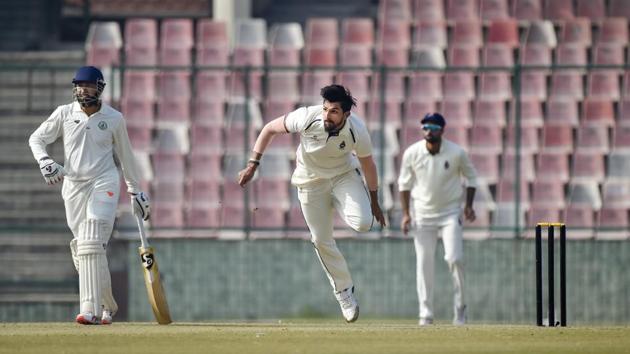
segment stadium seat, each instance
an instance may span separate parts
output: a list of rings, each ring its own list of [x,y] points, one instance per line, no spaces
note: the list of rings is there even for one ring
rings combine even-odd
[[[450,98],[464,100],[473,100],[475,97],[474,78],[474,74],[467,72],[448,72],[444,74],[444,80],[443,93],[445,98]]]
[[[397,129],[401,127],[402,123],[402,105],[398,102],[385,102],[383,103],[377,100],[371,100],[367,105],[367,115],[364,117],[368,127],[373,128],[382,127],[381,122],[383,122],[385,127],[389,126]],[[384,116],[381,118],[381,108],[383,108]],[[374,141],[372,141],[373,145]]]
[[[562,43],[557,46],[555,53],[555,63],[560,65],[575,66],[585,66],[588,64],[586,47],[584,44],[576,43]],[[569,70],[559,70],[555,72],[561,74],[566,73],[571,73],[582,72],[585,70],[577,69],[573,69]]]
[[[561,43],[579,45],[586,47],[590,47],[592,43],[591,26],[591,22],[589,18],[581,17],[571,19],[567,19],[560,24],[559,37]]]
[[[583,101],[583,112],[582,125],[591,125],[612,127],[615,123],[613,102],[608,100],[590,99],[590,98]]]
[[[152,204],[151,217],[151,226],[154,228],[180,228],[185,226],[184,218],[184,207],[183,203],[178,203],[168,202],[156,202]]]
[[[267,76],[267,100],[272,101],[287,101],[293,103],[298,102],[299,98],[299,90],[298,75],[297,73],[282,71],[272,71]]]
[[[246,219],[246,213],[248,212],[244,207],[240,206],[229,206],[223,205],[220,210],[220,222],[221,228],[236,228],[241,229],[252,225],[251,219]],[[251,214],[248,215],[251,217]]]
[[[190,77],[190,73],[187,71],[181,71],[166,71],[159,74],[159,95],[160,103],[165,101],[174,102],[188,102],[191,98]]]
[[[179,124],[174,124],[168,127],[158,127],[154,141],[155,147],[155,151],[161,154],[186,154],[190,151],[188,129],[186,125]]]
[[[193,25],[191,19],[176,18],[170,18],[162,21],[160,29],[160,45],[159,49],[160,55],[160,64],[164,66],[188,66],[192,64],[191,50],[194,45],[193,32]]]
[[[225,115],[223,102],[197,101],[194,104],[192,115],[192,119],[195,124],[203,125],[218,126],[222,126],[224,123],[224,117]]]
[[[479,54],[479,48],[475,46],[470,46],[459,44],[455,45],[452,45],[447,48],[447,60],[448,66],[453,67],[467,67],[474,68],[479,67],[480,63]]]
[[[630,19],[630,5],[627,1],[621,0],[610,0],[609,2],[608,9],[608,13],[612,16],[621,16],[627,19]]]
[[[247,125],[254,131],[262,127],[262,114],[258,102],[250,98],[250,100],[246,102],[232,102],[228,104],[226,115],[226,127],[243,127]]]
[[[514,151],[506,151],[501,156],[501,162],[500,177],[509,180],[516,180],[516,158],[518,156],[520,163],[519,176],[523,182],[534,182],[536,172],[533,154],[527,153],[521,153],[517,155]]]
[[[571,153],[573,150],[573,141],[572,128],[569,126],[556,126],[545,123],[542,135],[542,148],[549,152],[566,153]]]
[[[562,181],[557,181],[551,180],[543,181],[536,179],[533,184],[532,205],[560,208],[564,208],[565,204],[564,185]]]
[[[374,20],[371,18],[344,18],[341,22],[341,45],[344,46],[346,45],[357,46],[372,48],[374,45]]]
[[[630,98],[630,71],[625,71],[623,75],[622,92],[622,99],[626,99]]]
[[[431,100],[417,100],[409,99],[404,102],[403,113],[403,122],[406,126],[410,126],[418,130],[420,129],[420,120],[428,113],[436,112],[437,105],[435,101]],[[422,96],[418,97],[422,99]]]
[[[191,154],[201,154],[206,155],[210,154],[214,155],[222,152],[223,143],[222,134],[222,126],[218,125],[211,125],[195,123],[190,127]]]
[[[442,21],[445,19],[444,12],[444,7],[443,0],[413,0],[412,7],[413,5],[413,18],[420,21]]]
[[[511,72],[505,72],[493,71],[491,72],[485,72],[480,75],[478,87],[478,97],[484,99],[489,100],[506,101],[512,99]]]
[[[351,71],[341,71],[338,75],[338,82],[342,85],[350,90],[352,94],[352,96],[356,98],[358,102],[364,103],[368,101],[371,96],[369,84],[369,74],[364,71],[349,70]]]
[[[519,147],[524,153],[532,154],[537,152],[540,148],[540,143],[538,135],[538,127],[531,127],[521,126],[519,132],[520,130],[519,138],[520,136]],[[516,147],[516,126],[512,124],[508,124],[505,129],[506,135],[505,143],[506,145],[505,147],[508,152],[514,152]]]
[[[283,23],[273,25],[269,32],[269,47],[267,53],[267,61],[269,66],[298,67],[301,62],[301,50],[304,46],[304,40],[301,26],[297,23]]]
[[[596,41],[599,44],[611,44],[624,46],[628,44],[628,19],[623,17],[606,17],[600,22],[599,29],[599,35]],[[614,14],[613,16],[618,16],[618,14]]]
[[[152,147],[152,132],[151,128],[141,125],[127,125],[127,130],[130,142],[134,151],[150,152]]]
[[[301,102],[305,104],[321,104],[321,99],[320,92],[321,88],[330,84],[333,80],[333,75],[332,71],[324,71],[319,70],[315,71],[308,71],[303,74],[302,81],[302,93]]]
[[[391,47],[379,47],[376,49],[375,64],[378,65],[383,65],[389,67],[405,67],[409,65],[409,52],[407,48]]]
[[[511,8],[513,9],[512,14],[517,20],[522,20],[529,21],[542,19],[542,0],[513,0]]]
[[[530,98],[527,96],[521,99],[520,104],[520,122],[521,126],[526,128],[531,127],[538,128],[542,127],[544,123],[544,119],[542,109],[542,104],[538,99],[534,98]],[[516,101],[511,103],[510,108],[511,108],[510,117],[515,125],[516,119]]]
[[[123,101],[136,102],[147,102],[151,103],[155,102],[157,96],[156,91],[156,74],[152,71],[126,70],[123,76]]]
[[[266,20],[259,18],[237,18],[234,25],[234,48],[248,48],[263,49],[267,47],[267,41],[266,34],[267,36]]]
[[[630,96],[627,96],[627,97],[620,101],[618,105],[619,107],[619,111],[618,118],[616,124],[618,126],[630,126]]]
[[[229,44],[229,36],[228,38],[226,23],[220,20],[204,19],[197,20],[196,31],[196,44],[195,46],[198,50],[203,48],[204,49],[218,47],[227,47]]]
[[[125,51],[125,65],[142,65],[153,66],[157,65],[157,52],[158,42],[157,21],[154,19],[133,18],[126,21],[125,24],[124,45]]]
[[[536,169],[536,181],[553,182],[561,182],[565,183],[568,182],[570,173],[569,166],[569,159],[568,155],[561,153],[547,152],[543,149],[537,156]]]
[[[571,180],[574,181],[588,180],[598,182],[603,182],[605,175],[604,154],[596,152],[591,152],[583,151],[579,150],[572,155],[572,167]]]
[[[625,64],[625,60],[624,45],[618,44],[598,44],[592,48],[592,64],[601,65],[612,65],[621,66]]]
[[[120,65],[120,50],[122,47],[122,37],[118,23],[113,21],[105,22],[93,21],[90,24],[86,40],[86,64],[101,67],[116,65]]]
[[[502,136],[502,130],[500,127],[490,126],[478,126],[474,125],[470,130],[470,153],[491,154],[497,155],[501,154],[503,141]]]
[[[344,45],[339,48],[339,63],[341,67],[371,67],[373,63],[372,60],[372,48],[366,46],[348,45]],[[351,70],[350,73],[356,73],[358,70]]]
[[[555,207],[542,204],[534,204],[529,210],[527,214],[528,218],[528,227],[535,227],[537,223],[542,222],[555,222],[559,220],[562,213],[561,208]]]
[[[486,183],[490,184],[494,184],[498,181],[499,175],[498,155],[481,153],[471,153],[469,157],[471,161],[477,172],[477,176],[483,179]]]
[[[247,197],[250,204],[253,204],[254,198],[253,188],[243,188],[236,182],[236,178],[225,178],[222,190],[223,190],[222,205],[224,207],[238,207],[243,208],[245,204],[246,193],[248,193]]]
[[[193,228],[216,228],[220,226],[220,207],[210,203],[200,202],[190,202],[188,208],[186,218],[186,226]]]
[[[457,144],[466,150],[470,150],[469,133],[469,129],[462,127],[454,126],[450,126],[445,128],[444,135],[445,138]]]
[[[447,19],[455,22],[465,20],[477,19],[479,10],[478,5],[478,0],[445,0],[446,10]]]
[[[258,71],[249,71],[249,75],[246,75],[245,70],[234,70],[229,77],[228,92],[228,101],[235,102],[242,102],[247,99],[262,100],[264,96],[263,89],[263,74]]]
[[[606,13],[605,0],[577,0],[576,15],[580,17],[584,17],[593,20],[600,20],[606,17]]]
[[[284,181],[291,176],[292,171],[290,162],[287,156],[287,151],[275,151],[271,150],[265,154],[261,161],[261,165],[258,170],[258,174],[261,179],[272,180],[279,180]]]
[[[606,175],[608,180],[627,180],[628,176],[628,172],[630,168],[630,153],[623,151],[619,151],[613,150],[608,156],[607,173]],[[630,199],[628,202],[630,203]]]
[[[562,126],[577,127],[579,123],[578,104],[577,102],[569,99],[568,100],[553,99],[547,101],[546,108],[546,115],[545,124],[548,126]]]
[[[202,149],[193,148],[193,153],[188,156],[189,168],[188,177],[193,181],[220,181],[222,178],[221,167],[222,157],[219,152],[214,151],[217,149],[200,150]]]
[[[447,29],[445,21],[433,20],[428,20],[426,21],[419,21],[414,24],[413,31],[413,47],[430,45],[444,49],[448,47],[447,38]]]
[[[195,101],[224,103],[227,98],[226,76],[224,72],[209,71],[201,71],[196,74],[195,81]]]
[[[616,101],[620,99],[619,76],[617,72],[613,70],[612,71],[606,70],[594,70],[588,75],[587,80],[588,85],[587,88],[589,99],[600,99]]]
[[[252,213],[252,217],[253,227],[258,228],[270,228],[274,229],[281,228],[285,228],[286,222],[286,211],[272,207],[256,207]],[[276,238],[281,237],[280,234],[269,238]]]
[[[306,20],[305,42],[307,47],[322,48],[337,48],[339,45],[339,41],[338,20],[334,18],[325,18],[311,17]]]
[[[599,213],[599,224],[603,229],[597,230],[596,237],[597,239],[614,240],[625,240],[628,236],[628,232],[627,230],[629,226],[628,216],[628,212],[627,208],[608,207],[604,206]]]
[[[630,126],[626,125],[617,125],[613,130],[612,147],[614,151],[626,153],[630,152]]]
[[[200,204],[204,203],[215,206],[215,208],[219,206],[221,201],[221,183],[219,179],[212,178],[214,176],[208,176],[211,178],[204,178],[201,176],[197,176],[188,183],[187,190],[187,202],[191,204]]]
[[[254,184],[254,203],[258,208],[263,207],[272,207],[276,209],[286,211],[290,207],[289,182],[287,179],[289,175],[287,174],[284,179],[260,177]]]
[[[251,150],[255,143],[256,136],[257,130],[251,127],[247,128],[241,125],[235,124],[235,125],[227,125],[224,131],[225,135],[224,143],[226,153],[240,153]],[[246,130],[249,130],[249,139],[246,138],[247,135]]]
[[[552,48],[556,47],[558,41],[557,40],[556,35],[552,21],[542,20],[536,21],[531,21],[527,30],[525,39],[524,43],[528,46],[543,46],[548,48]]]
[[[507,119],[506,112],[506,103],[502,101],[489,100],[485,99],[478,99],[474,105],[474,125],[484,125],[500,127],[505,127]]]
[[[557,21],[572,19],[574,16],[573,0],[553,0],[549,1],[545,1],[546,5],[545,18]]]
[[[431,46],[427,45],[425,46],[417,46],[412,49],[411,54],[411,60],[410,65],[414,67],[427,68],[446,68],[446,60],[444,55],[444,51],[440,48],[436,46]]]
[[[520,99],[530,99],[545,100],[547,97],[547,71],[533,71],[527,70],[521,72],[521,84]]]
[[[451,41],[449,43],[449,47],[454,46],[466,46],[475,47],[479,48],[483,46],[482,23],[477,20],[473,20],[459,21],[455,22],[452,29]]]
[[[538,44],[526,44],[520,48],[520,61],[521,65],[526,66],[550,66],[552,63],[552,52],[551,48],[546,45]],[[528,70],[523,73],[532,72]]]
[[[372,75],[372,93],[371,95],[372,99],[376,99],[381,100],[382,98],[387,102],[397,102],[399,103],[405,100],[406,96],[405,83],[405,73],[397,72],[391,72],[386,74],[386,78],[384,90],[381,86],[380,74],[376,73]]]
[[[579,151],[599,153],[605,154],[609,152],[610,141],[609,136],[609,129],[606,125],[590,124],[583,124],[578,127],[577,133],[576,150]]]
[[[152,101],[146,100],[143,101],[139,100],[133,100],[123,96],[121,103],[121,111],[125,119],[128,128],[136,126],[148,129],[153,128],[155,115]]]
[[[584,204],[570,204],[565,211],[564,221],[567,225],[571,225],[572,229],[570,233],[567,233],[567,239],[580,239],[591,238],[594,234],[591,229],[595,226],[594,219],[594,210],[590,205]]]
[[[154,180],[152,184],[152,188],[151,201],[157,204],[164,204],[173,203],[181,205],[186,198],[185,193],[183,180],[170,180],[163,178]]]
[[[174,101],[160,100],[157,107],[156,126],[167,126],[163,124],[177,123],[186,124],[190,123],[191,117],[190,102],[186,101]]]
[[[576,180],[572,180],[569,185],[568,192],[567,201],[570,205],[574,204],[581,205],[588,205],[595,210],[599,210],[602,206],[602,197],[598,182],[594,180],[584,179],[580,179]]]
[[[510,67],[514,65],[515,61],[514,62],[513,48],[507,45],[500,43],[488,45],[482,48],[482,62],[483,66],[492,67]]]
[[[448,125],[456,126],[464,128],[469,128],[473,126],[473,117],[471,109],[471,104],[468,100],[450,99],[445,99],[441,104],[441,108],[440,110],[444,117],[446,118]]]
[[[378,17],[379,21],[390,21],[394,20],[401,21],[405,21],[410,22],[412,13],[411,0],[380,0],[378,8]]]
[[[526,226],[526,214],[530,206],[525,207],[522,205],[517,205],[513,202],[502,202],[497,204],[497,207],[492,216],[492,225],[494,228],[491,233],[491,238],[503,239],[508,238],[521,237],[517,230],[514,229],[518,224],[521,228]]]
[[[566,99],[581,100],[584,96],[583,90],[582,75],[576,72],[564,70],[553,72],[551,79],[551,86],[550,97],[553,99]]]
[[[504,19],[502,20],[496,20],[491,22],[488,31],[486,43],[489,44],[503,44],[509,46],[513,48],[519,46],[518,25],[517,21],[513,19]]]
[[[491,21],[496,20],[505,19],[510,17],[508,11],[508,0],[479,0],[479,11],[481,19],[485,21]]]

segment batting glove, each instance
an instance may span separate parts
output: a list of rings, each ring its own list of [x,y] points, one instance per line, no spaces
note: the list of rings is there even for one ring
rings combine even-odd
[[[48,185],[52,185],[56,183],[61,182],[66,173],[62,166],[57,163],[49,157],[45,157],[39,160],[39,164],[40,170],[45,180]]]
[[[131,201],[133,210],[135,214],[141,217],[145,221],[149,219],[150,215],[150,202],[148,196],[143,192],[139,192],[139,193],[131,195]]]

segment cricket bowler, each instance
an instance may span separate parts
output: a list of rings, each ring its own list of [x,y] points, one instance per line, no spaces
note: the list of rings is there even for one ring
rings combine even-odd
[[[139,173],[122,114],[100,100],[105,86],[105,81],[100,70],[92,66],[85,66],[78,69],[72,81],[74,102],[59,106],[30,136],[29,145],[47,184],[52,185],[63,181],[62,192],[68,225],[74,237],[70,244],[74,264],[79,274],[80,311],[75,320],[81,324],[111,324],[118,307],[113,297],[106,253],[107,244],[112,232],[120,190],[120,176],[114,161],[114,153],[120,164],[134,212],[147,221],[150,215],[150,205],[147,195],[140,190],[138,178]],[[47,155],[46,146],[62,137],[64,146],[64,162],[63,167]]]

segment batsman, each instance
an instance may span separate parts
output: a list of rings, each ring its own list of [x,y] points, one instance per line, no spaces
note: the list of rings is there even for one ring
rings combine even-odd
[[[76,318],[77,322],[84,325],[97,324],[111,324],[118,307],[112,295],[111,279],[106,256],[107,245],[112,232],[120,190],[120,176],[114,160],[114,154],[119,161],[134,212],[147,221],[150,215],[150,205],[147,195],[139,189],[138,167],[133,154],[124,119],[121,113],[101,101],[101,96],[106,85],[100,69],[90,66],[85,66],[78,69],[72,81],[74,102],[59,106],[30,136],[29,145],[47,184],[52,185],[63,181],[62,192],[68,225],[74,236],[70,244],[74,264],[79,274],[80,311]],[[64,153],[64,165],[60,165],[48,155],[46,147],[61,137],[63,139]]]

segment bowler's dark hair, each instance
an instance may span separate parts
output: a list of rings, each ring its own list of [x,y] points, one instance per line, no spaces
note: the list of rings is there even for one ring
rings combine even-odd
[[[356,99],[352,97],[351,92],[342,85],[333,84],[333,85],[326,86],[321,89],[320,94],[324,100],[334,103],[339,102],[343,112],[351,111],[352,106],[356,106]]]

